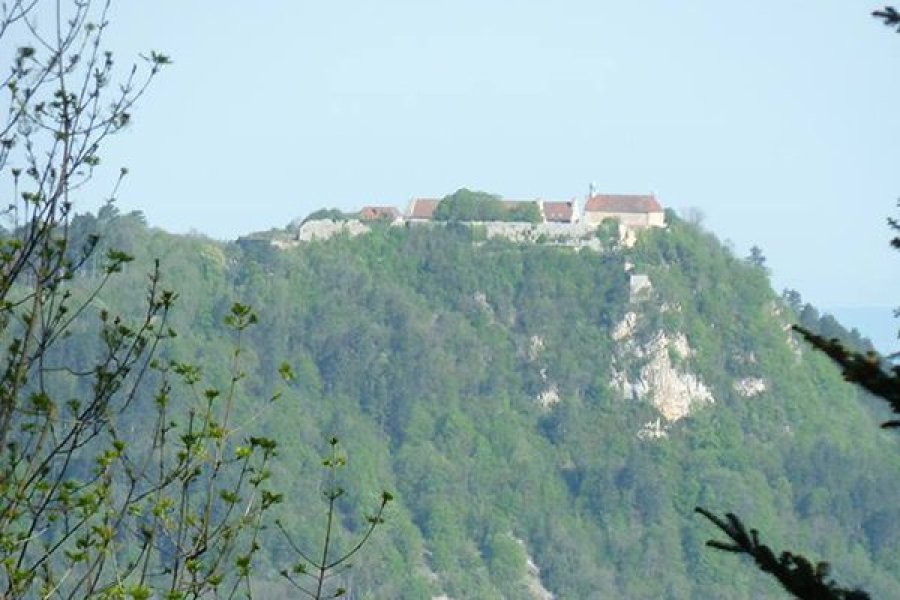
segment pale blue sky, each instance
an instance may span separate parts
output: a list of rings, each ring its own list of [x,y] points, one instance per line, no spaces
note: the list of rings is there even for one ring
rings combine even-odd
[[[389,0],[218,2],[158,0],[117,3],[109,42],[120,58],[152,48],[167,52],[174,61],[136,112],[134,126],[107,148],[107,164],[128,163],[132,176],[120,195],[122,209],[143,209],[151,223],[178,232],[196,229],[221,239],[285,224],[320,207],[354,208],[375,203],[404,207],[412,195],[445,195],[464,185],[516,198],[566,198],[585,193],[591,180],[605,193],[655,192],[665,206],[702,208],[708,227],[744,254],[753,243],[765,249],[778,289],[789,285],[820,306],[900,304],[899,257],[888,249],[885,222],[900,195],[900,37],[868,16],[880,4],[850,0],[759,0],[743,4],[707,0],[587,1]]]

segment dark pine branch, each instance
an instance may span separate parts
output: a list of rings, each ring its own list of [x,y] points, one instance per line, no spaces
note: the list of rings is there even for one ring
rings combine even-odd
[[[897,232],[900,232],[900,222],[896,219],[892,218],[888,218],[887,221],[890,228]],[[891,246],[896,249],[900,249],[900,236],[896,236],[891,239]]]
[[[707,540],[706,545],[719,550],[740,554],[745,554],[753,558],[759,569],[774,576],[786,590],[801,600],[870,600],[870,596],[862,590],[850,590],[839,587],[833,580],[827,579],[829,572],[829,563],[821,562],[814,566],[806,557],[783,551],[778,558],[769,546],[760,543],[757,529],[748,530],[736,515],[728,512],[723,519],[698,506],[695,510],[713,523],[732,541]]]
[[[794,324],[793,329],[802,335],[812,346],[826,354],[841,367],[845,380],[858,385],[887,402],[895,414],[900,415],[900,364],[886,370],[877,354],[873,352],[862,353],[849,350],[838,339],[827,339]],[[900,420],[893,420],[882,424],[882,427],[900,427]]]
[[[871,15],[878,19],[883,20],[885,25],[897,28],[900,32],[900,13],[894,7],[887,6],[883,9],[874,11]]]
[[[759,532],[755,529],[748,530],[734,513],[727,513],[723,519],[700,507],[694,509],[718,527],[731,541],[708,540],[706,545],[718,550],[752,557],[759,569],[775,577],[785,590],[801,600],[867,600],[871,597],[865,591],[844,589],[828,578],[829,566],[825,561],[814,564],[804,557],[785,551],[777,558],[771,548],[759,542]],[[860,386],[888,403],[894,414],[900,415],[900,364],[887,364],[874,352],[863,353],[848,349],[837,339],[827,339],[795,324],[792,328],[815,348],[829,356],[842,370],[845,380]],[[893,7],[887,6],[871,14],[900,32],[900,13]],[[890,241],[893,248],[900,250],[900,219],[888,218],[888,225],[897,235]],[[882,427],[900,428],[900,418],[882,423]]]

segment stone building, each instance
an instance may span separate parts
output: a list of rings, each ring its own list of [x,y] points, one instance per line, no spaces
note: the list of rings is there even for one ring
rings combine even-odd
[[[578,218],[577,212],[575,208],[575,201],[539,201],[544,223],[572,223],[577,222]]]
[[[665,227],[665,220],[664,211],[662,207],[653,195],[611,195],[600,194],[589,197],[585,205],[583,219],[587,223],[599,224],[605,219],[611,218],[618,219],[621,224],[633,230],[645,229],[652,227]]]

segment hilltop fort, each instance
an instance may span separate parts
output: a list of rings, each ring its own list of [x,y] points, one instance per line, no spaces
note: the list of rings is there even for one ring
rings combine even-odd
[[[665,226],[664,209],[653,195],[626,195],[592,194],[581,205],[576,199],[560,201],[538,199],[534,200],[496,200],[506,211],[523,213],[526,206],[533,206],[539,215],[541,223],[581,223],[598,224],[609,218],[617,219],[624,225],[637,229],[652,227],[661,227]],[[360,212],[360,219],[367,220],[390,215],[395,219],[400,219],[410,222],[429,222],[437,220],[435,214],[441,201],[452,201],[454,194],[443,199],[429,198],[416,198],[410,201],[407,211],[403,216],[393,207],[366,206]]]
[[[650,228],[666,226],[664,209],[654,195],[622,194],[588,194],[584,199],[558,200],[510,200],[482,192],[462,189],[443,198],[414,198],[408,202],[405,212],[392,205],[366,205],[356,212],[346,213],[336,209],[319,210],[289,226],[284,235],[251,237],[283,248],[310,241],[326,239],[338,234],[357,235],[367,232],[373,224],[379,223],[394,226],[409,226],[438,225],[450,222],[478,225],[485,229],[487,237],[502,237],[521,242],[541,242],[580,247],[599,246],[596,234],[602,223],[611,220],[617,223],[620,244],[632,246],[639,231]]]

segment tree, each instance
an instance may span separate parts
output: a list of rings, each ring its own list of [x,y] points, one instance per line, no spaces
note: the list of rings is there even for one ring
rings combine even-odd
[[[344,221],[349,220],[352,216],[336,208],[326,209],[322,208],[311,213],[302,220],[299,225],[301,226],[308,221],[321,220]]]
[[[782,300],[786,303],[788,307],[796,313],[799,314],[802,308],[802,296],[798,291],[789,288],[785,288],[782,293]]]
[[[443,198],[435,209],[434,219],[438,221],[465,222],[496,221],[509,221],[537,223],[541,221],[540,210],[536,202],[503,202],[499,196],[483,192],[463,188]]]
[[[338,471],[346,465],[346,458],[339,449],[339,440],[333,437],[329,440],[330,454],[323,459],[323,466],[328,473],[328,482],[322,492],[327,502],[327,517],[320,557],[313,557],[302,548],[280,521],[276,521],[277,526],[299,558],[290,569],[283,569],[280,574],[290,582],[292,586],[305,596],[316,600],[341,597],[348,593],[347,588],[340,586],[328,587],[329,581],[334,574],[350,569],[349,560],[365,545],[377,526],[383,523],[383,515],[386,505],[394,499],[390,492],[383,492],[377,512],[366,517],[368,526],[357,542],[348,550],[335,557],[332,537],[336,515],[336,501],[346,493],[338,482]],[[302,576],[309,577],[312,585],[303,581]]]
[[[702,228],[706,218],[704,211],[701,208],[694,206],[682,208],[679,212],[681,216],[685,221],[698,228]],[[671,221],[671,219],[667,219],[667,223]]]
[[[765,269],[766,257],[765,259],[762,249],[755,245],[750,248],[750,253],[745,260],[751,265],[757,268],[761,269]]]
[[[176,335],[168,322],[178,295],[166,287],[159,262],[148,276],[144,308],[141,314],[119,315],[99,306],[103,289],[133,258],[125,252],[100,241],[108,221],[144,218],[138,213],[120,216],[112,201],[128,169],[122,168],[109,199],[97,219],[75,216],[74,205],[101,162],[101,145],[132,122],[132,109],[170,59],[154,50],[119,75],[112,53],[103,47],[111,2],[15,0],[0,5],[0,56],[12,56],[9,72],[0,81],[7,94],[0,127],[0,183],[10,201],[2,212],[8,223],[0,236],[0,595],[5,598],[180,598],[252,596],[252,564],[262,542],[263,514],[284,500],[271,483],[269,465],[278,450],[274,439],[240,433],[235,408],[244,377],[244,337],[259,318],[248,306],[234,302],[224,322],[234,337],[224,386],[209,380],[200,366],[177,360],[168,349]],[[294,376],[285,365],[278,371],[286,382]],[[100,324],[95,336],[87,336],[94,323]]]
[[[758,529],[748,529],[737,515],[729,512],[722,518],[699,506],[696,511],[712,522],[730,541],[709,540],[707,546],[723,551],[747,555],[753,558],[758,568],[776,578],[786,590],[796,597],[805,600],[864,600],[870,597],[864,590],[843,588],[828,578],[830,567],[828,562],[815,563],[801,555],[786,551],[777,557],[770,547],[760,542]],[[824,353],[840,367],[845,380],[858,386],[887,403],[894,414],[900,415],[900,364],[887,362],[874,351],[861,351],[849,348],[838,339],[825,337],[810,330],[808,326],[794,325],[793,329],[798,333],[815,349]],[[873,17],[883,20],[886,25],[900,29],[900,13],[893,6],[872,12]],[[900,418],[882,423],[883,428],[900,428]],[[900,233],[900,220],[888,218],[889,228]],[[900,250],[900,236],[896,235],[890,242],[894,248]],[[799,305],[799,295],[795,296]]]
[[[696,511],[712,522],[728,537],[730,541],[709,540],[707,546],[723,551],[748,555],[753,559],[759,569],[775,577],[789,593],[803,600],[864,600],[870,597],[864,590],[844,588],[829,578],[830,566],[826,561],[815,563],[801,555],[786,550],[777,556],[771,548],[760,541],[758,529],[749,529],[736,514],[728,513],[722,518],[699,506]],[[823,352],[841,368],[845,379],[887,402],[894,414],[900,415],[900,365],[886,366],[883,360],[873,351],[861,352],[849,349],[839,339],[823,337],[799,325],[792,328],[817,350]],[[890,420],[881,425],[886,428],[900,428],[900,420]],[[889,220],[891,227],[900,232],[900,222]],[[900,238],[894,238],[891,244],[900,249]]]

